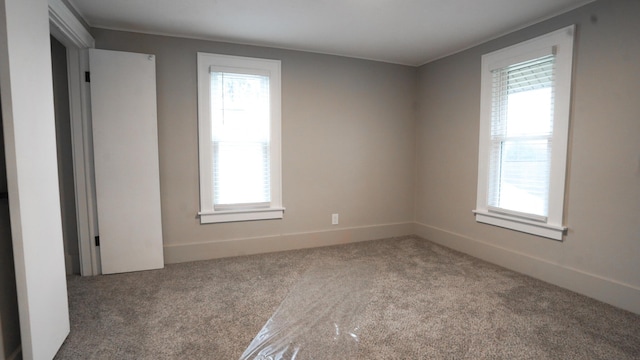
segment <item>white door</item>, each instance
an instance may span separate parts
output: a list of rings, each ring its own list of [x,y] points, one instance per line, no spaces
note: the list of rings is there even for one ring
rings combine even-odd
[[[164,267],[161,216],[158,153],[155,60],[154,55],[90,49],[90,82],[98,222],[102,273],[106,274],[163,268]]]
[[[52,359],[70,331],[64,262],[57,168],[52,79],[47,4],[47,0],[1,0],[0,5],[0,86],[5,151],[13,249],[22,351],[18,357],[26,359]],[[12,292],[2,288],[0,298],[15,296]],[[14,332],[19,330],[15,327],[0,330]]]

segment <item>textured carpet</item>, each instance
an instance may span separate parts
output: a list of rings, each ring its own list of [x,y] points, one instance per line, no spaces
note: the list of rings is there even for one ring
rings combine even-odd
[[[71,276],[68,280],[71,323],[71,332],[55,359],[239,359],[247,347],[260,348],[260,339],[298,345],[297,359],[640,359],[640,316],[513,272],[417,238],[408,237],[305,250],[169,265],[164,270],[84,278]],[[338,332],[350,337],[337,337]]]

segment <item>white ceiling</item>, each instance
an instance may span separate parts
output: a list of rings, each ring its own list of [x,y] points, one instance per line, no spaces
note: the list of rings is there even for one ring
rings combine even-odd
[[[420,65],[481,43],[488,40],[588,3],[594,0],[67,0],[92,27],[96,27],[240,43],[339,55],[409,65]]]

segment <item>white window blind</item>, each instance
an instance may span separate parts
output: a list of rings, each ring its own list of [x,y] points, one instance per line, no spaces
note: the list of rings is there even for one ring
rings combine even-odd
[[[211,75],[211,132],[213,169],[213,197],[214,209],[231,208],[249,205],[253,207],[268,206],[270,201],[270,160],[269,77],[264,75],[212,71]]]
[[[497,69],[492,71],[491,135],[491,146],[489,168],[488,206],[495,211],[505,210],[523,214],[531,214],[530,218],[545,220],[548,213],[548,205],[553,131],[554,105],[554,54]]]

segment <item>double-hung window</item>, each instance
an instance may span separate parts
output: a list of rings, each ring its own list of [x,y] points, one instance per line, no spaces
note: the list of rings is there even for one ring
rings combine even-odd
[[[282,218],[284,210],[281,201],[280,137],[280,61],[202,53],[198,53],[198,118],[200,186],[200,218],[202,223],[276,219]]]
[[[477,207],[475,211],[477,221],[559,240],[566,229],[562,223],[568,135],[574,26],[570,27],[482,56],[480,145],[479,154]]]

